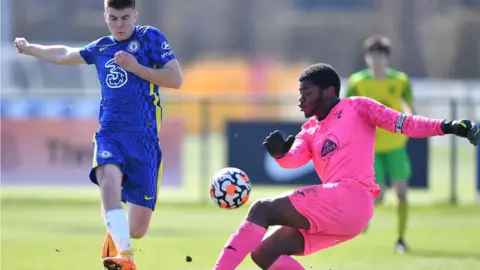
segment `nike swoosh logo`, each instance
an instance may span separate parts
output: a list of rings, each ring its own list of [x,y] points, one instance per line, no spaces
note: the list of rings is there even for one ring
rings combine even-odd
[[[312,161],[301,167],[296,169],[287,169],[283,168],[267,153],[265,153],[264,166],[267,176],[276,182],[289,182],[303,177],[315,171],[315,169]]]
[[[99,52],[101,52],[110,47],[114,45],[115,44],[110,44],[112,45],[108,45],[98,48]]]
[[[152,197],[148,197],[146,194],[144,197],[145,200],[151,200],[155,198],[154,196]]]

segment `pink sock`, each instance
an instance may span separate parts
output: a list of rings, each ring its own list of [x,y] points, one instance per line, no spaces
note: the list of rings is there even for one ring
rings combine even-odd
[[[294,259],[289,256],[283,255],[282,255],[267,269],[270,270],[305,270],[305,268],[298,262]]]
[[[240,226],[235,234],[234,233],[227,242],[218,259],[215,265],[215,270],[232,270],[236,269],[249,253],[255,249],[261,242],[267,230],[260,226],[245,220]]]

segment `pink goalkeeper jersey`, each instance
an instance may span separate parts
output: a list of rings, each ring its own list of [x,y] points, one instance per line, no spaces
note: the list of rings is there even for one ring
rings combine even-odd
[[[375,184],[374,167],[374,152],[375,130],[376,126],[391,132],[401,133],[414,138],[422,138],[440,135],[444,134],[441,129],[442,120],[436,120],[414,115],[405,115],[386,107],[372,99],[364,97],[353,97],[343,99],[336,105],[325,119],[320,121],[314,117],[310,119],[302,126],[302,130],[297,134],[295,142],[289,152],[282,158],[276,160],[283,168],[297,168],[313,160],[316,171],[323,183],[329,183],[356,180],[373,190],[378,191],[379,187]]]

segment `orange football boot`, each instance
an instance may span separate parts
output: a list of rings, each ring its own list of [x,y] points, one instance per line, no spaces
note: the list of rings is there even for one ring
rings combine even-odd
[[[103,266],[104,264],[105,269],[112,270],[137,270],[137,268],[132,258],[132,253],[130,252],[131,253],[127,253],[120,255],[122,256],[114,257],[107,257],[103,259]]]
[[[116,247],[110,234],[107,231],[103,246],[102,251],[102,259],[109,257],[116,257],[118,254]]]

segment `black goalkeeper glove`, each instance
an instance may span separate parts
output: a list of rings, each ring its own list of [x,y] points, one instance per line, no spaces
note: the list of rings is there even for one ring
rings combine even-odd
[[[479,145],[480,141],[480,127],[476,123],[469,120],[451,120],[447,121],[443,121],[441,126],[442,130],[445,134],[453,134],[460,137],[466,138],[475,146]]]
[[[285,156],[288,152],[292,146],[295,140],[295,137],[291,135],[285,140],[282,134],[277,130],[275,130],[275,131],[269,134],[266,138],[263,144],[267,152],[274,158],[279,159]]]

